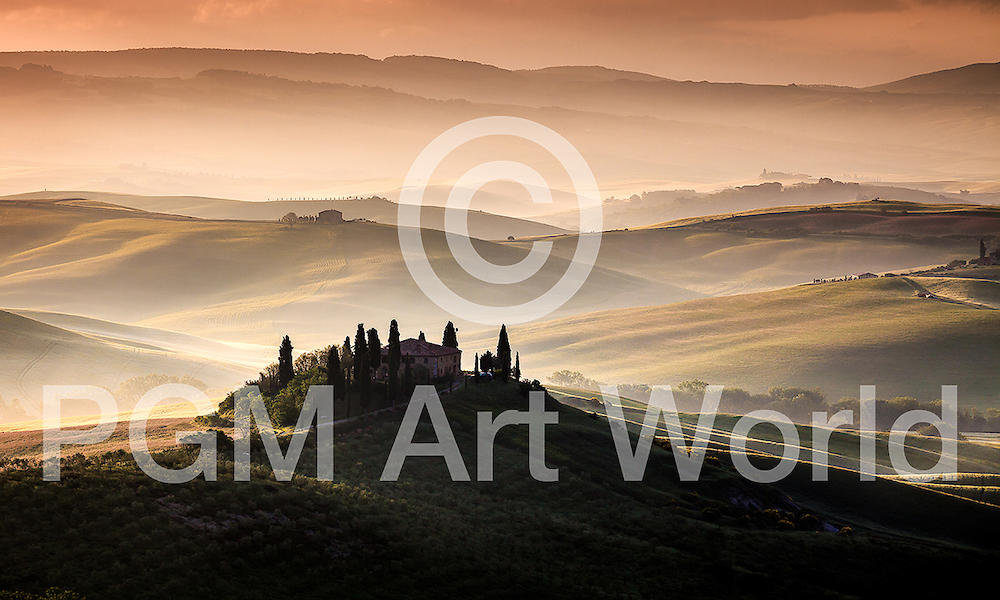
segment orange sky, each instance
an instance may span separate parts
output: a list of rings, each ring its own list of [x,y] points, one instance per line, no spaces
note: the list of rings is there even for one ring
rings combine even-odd
[[[873,84],[926,71],[1000,59],[1000,0],[850,0],[842,3],[813,0],[688,0],[683,2],[646,0],[471,0],[0,0],[0,49],[108,49],[161,46],[260,48],[361,53],[376,57],[398,54],[426,54],[468,59],[510,67],[534,67],[561,64],[595,64],[644,71],[679,79],[789,83]]]

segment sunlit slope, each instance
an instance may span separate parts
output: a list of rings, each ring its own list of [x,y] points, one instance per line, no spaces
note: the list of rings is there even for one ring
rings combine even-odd
[[[224,394],[226,389],[238,384],[255,371],[249,368],[180,353],[149,345],[127,344],[74,333],[4,311],[0,311],[0,392],[5,404],[0,412],[0,422],[20,421],[41,416],[40,403],[43,385],[96,385],[113,390],[127,379],[149,375],[161,375],[195,378],[208,386],[210,393]],[[97,413],[97,407],[89,402],[67,402],[64,411],[68,416]],[[122,405],[122,411],[131,407]]]
[[[897,93],[926,94],[993,94],[1000,93],[1000,62],[995,63],[977,63],[955,68],[916,75],[903,79],[867,88],[872,91],[883,91]]]
[[[876,273],[942,263],[958,258],[969,258],[978,254],[978,236],[1000,233],[1000,210],[992,207],[971,207],[967,205],[928,205],[908,202],[878,203],[837,204],[836,210],[812,210],[808,207],[786,207],[733,215],[720,215],[684,220],[636,230],[606,232],[603,236],[600,263],[624,272],[670,282],[710,295],[759,291],[869,271]],[[575,248],[575,236],[554,237],[556,255],[569,257]]]
[[[274,360],[274,350],[273,345],[229,344],[184,333],[101,320],[78,315],[32,310],[16,309],[9,312],[62,329],[92,337],[114,344],[142,347],[154,347],[173,352],[251,367],[261,367]]]
[[[393,316],[410,335],[423,328],[433,337],[451,316],[440,309],[417,288],[401,258],[396,227],[361,222],[332,225],[198,220],[136,212],[104,206],[82,207],[67,202],[37,201],[0,201],[0,305],[85,315],[110,321],[134,323],[222,340],[274,344],[287,332],[306,349],[341,341],[360,321],[384,329]],[[565,271],[568,262],[554,257],[539,273],[514,289],[497,289],[467,275],[455,262],[441,231],[424,230],[424,244],[433,266],[450,286],[472,300],[493,305],[519,304],[548,290]],[[570,313],[699,297],[681,286],[599,266],[564,310]],[[525,251],[515,245],[476,241],[481,254],[493,263],[508,264],[521,260]]]
[[[914,277],[910,279],[922,289],[929,292],[939,299],[949,300],[973,306],[980,306],[985,308],[1000,309],[1000,282],[989,279],[981,279],[969,277]]]
[[[974,204],[942,202],[931,203],[877,198],[873,200],[865,201],[802,205],[769,206],[735,212],[699,216],[651,225],[642,229],[654,229],[695,225],[709,226],[720,230],[743,231],[759,231],[773,233],[827,233],[891,236],[895,235],[924,236],[994,235],[1000,233],[1000,207]],[[935,200],[946,200],[940,196]]]
[[[899,277],[802,286],[770,292],[699,300],[664,306],[603,312],[512,328],[511,336],[525,360],[522,368],[538,377],[562,369],[578,370],[593,378],[610,382],[675,383],[694,378],[758,392],[773,386],[819,387],[833,401],[847,395],[856,396],[860,384],[876,384],[880,398],[908,394],[926,402],[939,398],[941,384],[957,384],[962,405],[1000,406],[1000,395],[996,388],[996,374],[1000,368],[1000,355],[995,350],[1000,334],[1000,311],[978,309],[954,303],[916,298],[913,287]],[[492,340],[487,336],[466,342],[467,348],[489,348]]]
[[[134,323],[221,340],[273,345],[280,334],[294,334],[303,350],[342,340],[360,321],[383,329],[394,315],[406,332],[422,329],[433,335],[450,316],[419,291],[402,260],[395,227],[363,222],[328,225],[202,220],[132,210],[88,200],[2,200],[0,210],[0,306],[82,315],[113,322]],[[883,271],[944,262],[978,252],[978,242],[969,237],[802,233],[797,230],[729,229],[715,222],[694,225],[605,233],[596,268],[577,295],[556,316],[627,307],[659,305],[710,295],[759,291],[863,271]],[[562,275],[576,247],[576,235],[545,238],[554,242],[554,255],[538,275],[517,286],[492,286],[467,275],[456,263],[441,231],[424,231],[424,245],[435,269],[452,288],[469,299],[489,305],[515,305],[542,294]],[[477,240],[476,246],[487,260],[507,265],[522,259],[532,241],[496,243]],[[993,223],[993,218],[976,216],[972,221]],[[470,323],[457,323],[465,330],[477,329]]]
[[[152,212],[216,220],[249,220],[276,221],[291,211],[300,216],[310,216],[329,209],[341,210],[345,219],[366,219],[380,223],[393,224],[397,222],[398,205],[383,198],[374,197],[338,200],[268,201],[257,202],[192,196],[148,196],[86,191],[72,191],[58,192],[45,191],[11,195],[3,199],[33,199],[72,198],[87,199]],[[473,210],[468,213],[469,233],[473,238],[504,240],[510,236],[521,237],[566,233],[565,229],[533,221]],[[444,210],[437,206],[425,206],[421,215],[421,227],[444,231]]]

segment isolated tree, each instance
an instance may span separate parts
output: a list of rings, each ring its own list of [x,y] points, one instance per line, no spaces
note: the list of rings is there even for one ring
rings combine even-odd
[[[284,389],[292,379],[294,375],[294,370],[292,354],[293,347],[287,334],[283,339],[279,348],[278,377],[279,388]]]
[[[506,382],[510,379],[511,373],[511,350],[505,325],[502,325],[499,335],[496,355],[497,365],[501,372],[502,380]]]
[[[367,344],[365,328],[363,324],[358,324],[354,346],[354,372],[355,384],[359,392],[361,402],[363,406],[367,406],[369,399],[368,394],[370,386],[369,352]]]
[[[475,355],[474,370],[474,371],[477,375],[480,371],[480,360],[479,355],[477,352]]]
[[[444,330],[442,344],[444,347],[458,348],[459,346],[457,338],[457,330],[454,325],[453,322],[449,321]]]
[[[519,353],[516,353],[515,358],[515,364],[513,374],[515,380],[520,382],[521,376],[521,372],[519,358]]]
[[[346,402],[346,395],[344,374],[340,363],[339,352],[335,346],[331,346],[328,352],[327,359],[327,363],[326,384],[332,386],[334,390],[334,397],[336,402]]]
[[[381,349],[382,351],[381,342],[376,328],[370,328],[367,333],[367,345],[369,353],[369,365],[373,373],[377,371],[378,368],[382,363]]]
[[[399,369],[401,357],[400,337],[397,320],[393,319],[390,324],[388,343],[388,376],[389,394],[394,407],[400,392],[399,383]]]
[[[346,336],[343,345],[341,346],[340,361],[342,371],[345,373],[345,384],[350,383],[352,370],[354,362],[351,346],[351,340],[349,336]]]

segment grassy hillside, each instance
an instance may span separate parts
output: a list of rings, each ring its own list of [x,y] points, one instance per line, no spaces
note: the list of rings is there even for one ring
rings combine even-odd
[[[965,208],[905,203],[883,203],[891,207],[902,204],[915,213],[925,209],[929,214],[903,214],[899,208],[884,215],[877,209],[866,208],[874,203],[853,203],[828,212],[797,207],[764,210],[742,216],[724,215],[697,218],[635,230],[613,231],[604,233],[599,263],[629,274],[669,282],[708,295],[753,292],[867,271],[876,273],[925,265],[939,265],[958,258],[966,259],[978,255],[978,235],[994,236],[1000,227],[1000,211],[990,207]],[[576,236],[553,237],[555,254],[569,258],[575,248]]]
[[[165,213],[212,220],[249,220],[276,221],[291,211],[301,216],[316,215],[322,210],[333,209],[341,211],[347,220],[366,219],[385,224],[396,224],[398,205],[383,198],[375,197],[341,200],[285,201],[250,202],[246,201],[212,198],[175,196],[146,196],[100,192],[76,191],[56,192],[45,191],[11,195],[1,199],[30,199],[76,198],[92,200],[157,213]],[[469,232],[472,237],[490,240],[504,240],[510,236],[523,237],[566,233],[565,229],[541,223],[473,210],[469,215]],[[421,226],[430,229],[444,230],[444,210],[436,206],[426,206],[421,213]]]
[[[595,598],[650,595],[651,591],[697,597],[765,597],[817,594],[827,597],[855,597],[859,591],[906,593],[946,589],[955,594],[978,583],[978,575],[997,558],[990,540],[1000,514],[995,508],[885,480],[868,484],[836,471],[830,484],[811,487],[796,473],[780,487],[754,485],[737,476],[723,453],[708,460],[699,483],[679,483],[670,454],[654,446],[645,482],[623,483],[605,421],[562,407],[558,425],[547,427],[546,463],[561,470],[559,483],[535,483],[528,475],[525,430],[507,428],[497,438],[495,482],[452,483],[440,458],[409,459],[398,482],[377,481],[398,426],[399,415],[387,415],[337,432],[335,483],[322,483],[304,475],[287,484],[270,481],[258,449],[251,483],[232,483],[224,462],[220,482],[165,486],[146,478],[122,454],[67,462],[62,483],[41,483],[36,470],[16,469],[0,472],[0,501],[20,518],[0,520],[6,568],[0,574],[0,588],[36,591],[54,585],[101,598],[179,598],[210,595],[326,597],[333,593],[355,597],[425,596]],[[448,417],[468,465],[474,463],[476,410],[497,411],[524,406],[515,391],[480,385],[445,400]],[[943,581],[913,576],[914,572],[960,569],[974,575]],[[184,450],[160,454],[160,463],[175,466],[191,460]],[[314,454],[310,447],[299,464],[308,475]],[[76,540],[88,542],[88,553],[75,553]],[[433,436],[425,424],[419,432],[421,441]],[[845,524],[854,534],[835,534]],[[133,577],[141,567],[148,577]]]
[[[1000,233],[1000,207],[945,202],[925,203],[901,200],[875,199],[870,201],[837,203],[807,206],[765,207],[725,214],[702,216],[651,225],[646,228],[659,228],[698,225],[703,225],[725,230],[753,230],[776,233],[827,233],[892,236],[893,235],[921,236],[991,237]]]
[[[867,88],[873,91],[884,91],[898,93],[936,94],[993,94],[1000,93],[1000,63],[978,63],[961,67],[916,75],[896,81]]]
[[[432,334],[451,318],[419,292],[402,260],[394,226],[362,222],[330,226],[311,224],[286,225],[272,222],[211,221],[141,212],[87,201],[39,200],[2,200],[0,206],[0,305],[90,316],[108,321],[133,323],[221,340],[273,345],[287,332],[306,350],[341,341],[360,321],[384,328],[393,316],[410,335],[420,328]],[[599,265],[574,299],[564,309],[569,313],[701,296],[677,284],[620,272],[612,265]],[[512,290],[485,285],[463,272],[453,258],[442,231],[424,230],[424,245],[435,269],[453,288],[471,299],[490,304],[516,304],[541,294],[566,270],[566,259],[551,259],[538,275]],[[521,259],[524,251],[516,244],[475,242],[486,260],[507,265]]]
[[[41,415],[40,404],[43,385],[79,384],[96,385],[113,390],[130,378],[153,375],[192,378],[204,384],[210,393],[221,394],[256,371],[249,367],[175,351],[144,343],[110,339],[76,333],[48,325],[8,312],[0,311],[0,392],[0,423],[38,419]],[[68,402],[63,411],[69,416],[97,413],[97,407],[87,402],[76,403]],[[136,398],[120,398],[122,411],[129,408]]]
[[[674,224],[702,222],[709,214],[716,220],[731,217],[735,213],[773,212],[760,209],[779,209],[787,212],[790,207],[807,207],[831,205],[834,210],[847,211],[860,200],[879,198],[885,201],[879,207],[901,211],[902,206],[889,206],[898,202],[943,205],[961,203],[996,204],[998,199],[995,193],[948,193],[941,191],[921,191],[919,183],[888,185],[835,181],[825,178],[815,182],[782,183],[773,179],[773,173],[760,175],[761,183],[736,186],[708,193],[691,190],[655,190],[625,198],[609,198],[603,204],[605,228],[612,229],[664,226]],[[539,220],[561,226],[572,226],[578,217],[574,211],[542,215]],[[952,189],[964,188],[961,183]],[[963,184],[970,188],[974,184]]]
[[[560,369],[577,370],[592,378],[609,382],[661,384],[696,379],[759,392],[774,386],[818,387],[832,400],[857,395],[860,384],[877,384],[880,398],[908,395],[927,403],[939,398],[941,384],[958,384],[961,406],[1000,407],[995,375],[1000,367],[1000,357],[993,350],[1000,331],[1000,312],[915,296],[916,289],[904,278],[875,279],[803,286],[763,293],[697,300],[671,305],[602,312],[511,328],[511,337],[517,341],[525,370],[546,375]],[[490,337],[466,335],[465,348],[491,348]]]
[[[0,306],[82,315],[107,321],[133,323],[221,340],[270,345],[289,332],[309,349],[342,339],[359,321],[384,326],[383,320],[396,316],[404,329],[433,331],[453,316],[445,314],[418,291],[401,259],[396,231],[392,226],[359,222],[333,226],[203,220],[131,210],[90,200],[9,200],[0,200]],[[804,233],[801,224],[783,228],[725,227],[715,222],[672,227],[605,233],[597,266],[579,293],[557,314],[570,315],[605,309],[666,304],[710,295],[759,291],[863,271],[878,272],[967,258],[979,249],[971,231],[989,228],[995,219],[988,209],[958,217],[968,224],[965,237],[894,235],[907,227],[893,222],[921,218],[916,215],[872,215],[889,224],[869,233]],[[576,236],[554,236],[554,259],[523,285],[496,287],[472,279],[455,263],[441,231],[424,232],[424,243],[435,269],[452,288],[469,298],[488,304],[516,304],[538,295],[561,276],[576,247]],[[496,243],[481,241],[475,243],[486,259],[502,265],[520,260],[532,241]],[[825,211],[788,212],[797,219],[825,219]]]

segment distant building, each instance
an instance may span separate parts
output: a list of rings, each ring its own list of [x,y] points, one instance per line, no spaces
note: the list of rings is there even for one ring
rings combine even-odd
[[[327,224],[339,224],[344,222],[343,213],[338,210],[331,209],[327,210],[324,210],[318,213],[316,220],[318,223]]]
[[[457,378],[461,372],[461,350],[428,342],[427,342],[422,331],[418,339],[408,338],[400,342],[401,364],[400,376],[407,363],[414,367],[421,366],[427,369],[431,379],[442,377]],[[382,362],[377,375],[381,379],[388,377],[388,345],[382,348]]]
[[[865,279],[873,279],[879,276],[875,274],[870,272],[866,272],[864,273],[860,273],[852,275],[851,278],[856,280]]]

